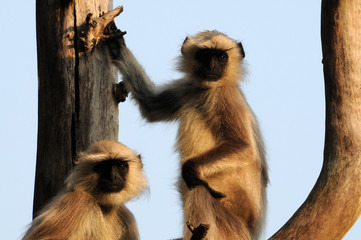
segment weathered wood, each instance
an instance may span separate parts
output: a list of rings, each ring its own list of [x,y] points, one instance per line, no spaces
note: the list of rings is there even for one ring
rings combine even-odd
[[[123,10],[123,6],[120,6],[98,17],[93,18],[93,14],[89,13],[87,16],[85,27],[86,27],[85,31],[81,33],[81,37],[80,38],[84,43],[85,52],[89,53],[90,52],[96,47],[100,40],[104,39],[109,37],[109,35],[104,35],[104,31],[109,23],[113,22],[114,18],[120,14]]]
[[[101,46],[96,47],[91,53],[85,54],[79,46],[80,31],[84,26],[87,16],[90,12],[96,17],[112,8],[112,0],[88,0],[68,1],[37,0],[36,5],[38,64],[39,88],[38,129],[38,142],[34,202],[33,212],[36,213],[63,185],[64,178],[73,165],[72,160],[77,153],[83,150],[93,142],[102,139],[109,139],[118,140],[118,110],[117,103],[112,95],[113,84],[117,82],[117,71],[110,63],[105,50],[101,51]]]
[[[324,153],[324,161],[321,173],[313,189],[304,203],[291,218],[271,239],[341,239],[353,225],[360,215],[361,211],[361,0],[323,0],[322,5],[321,30],[326,100],[326,131]]]

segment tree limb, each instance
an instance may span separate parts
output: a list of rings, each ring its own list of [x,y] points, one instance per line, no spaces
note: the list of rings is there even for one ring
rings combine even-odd
[[[361,2],[357,0],[322,0],[321,29],[326,102],[326,129],[323,167],[317,182],[306,200],[291,218],[271,239],[341,239],[353,225],[360,215],[361,207],[361,74]]]

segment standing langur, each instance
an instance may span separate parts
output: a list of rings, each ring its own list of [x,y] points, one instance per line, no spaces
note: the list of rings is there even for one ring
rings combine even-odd
[[[140,157],[136,156],[134,152],[119,142],[104,140],[92,144],[86,152],[79,155],[76,161],[76,166],[70,173],[65,182],[66,186],[64,190],[57,195],[42,211],[39,216],[34,219],[23,240],[134,240],[139,239],[138,231],[135,219],[132,213],[125,207],[124,203],[140,194],[147,185],[147,181],[142,171],[143,166]]]
[[[182,170],[182,177],[179,182],[179,186],[182,197],[185,221],[190,220],[193,226],[201,224],[210,224],[210,228],[206,237],[211,240],[257,239],[265,215],[266,195],[265,189],[268,181],[268,177],[262,140],[258,128],[257,122],[239,87],[239,83],[242,78],[242,72],[241,64],[245,55],[242,45],[229,38],[224,34],[217,31],[204,31],[192,37],[187,37],[182,46],[179,68],[184,74],[183,78],[161,87],[156,87],[121,38],[109,43],[110,53],[123,76],[123,80],[133,97],[139,105],[142,115],[149,121],[168,121],[179,120],[180,124],[177,139],[177,149],[180,153]],[[188,240],[191,236],[191,232],[185,226],[184,239]]]

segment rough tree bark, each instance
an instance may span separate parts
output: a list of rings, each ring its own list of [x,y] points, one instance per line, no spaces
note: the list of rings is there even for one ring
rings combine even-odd
[[[361,1],[357,0],[322,0],[321,31],[326,101],[326,130],[323,167],[319,177],[313,189],[304,203],[284,226],[270,239],[274,240],[279,239],[341,239],[358,219],[361,209]]]
[[[39,101],[38,110],[38,139],[34,202],[33,214],[37,212],[63,185],[64,178],[73,165],[74,156],[93,142],[102,139],[118,140],[118,109],[117,104],[112,95],[113,84],[117,82],[117,71],[108,61],[105,53],[96,48],[88,54],[84,54],[84,48],[81,47],[80,34],[85,25],[87,15],[91,13],[96,17],[112,8],[112,0],[65,0],[61,1],[47,0],[36,0],[36,9],[37,33]]]

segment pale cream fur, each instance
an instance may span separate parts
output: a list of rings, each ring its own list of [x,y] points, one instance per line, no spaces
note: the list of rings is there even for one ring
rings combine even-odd
[[[138,229],[134,216],[124,205],[125,202],[139,195],[148,185],[142,170],[143,166],[139,157],[131,150],[122,144],[114,141],[105,140],[94,143],[86,152],[79,154],[75,167],[70,173],[66,181],[66,188],[55,197],[52,200],[33,221],[30,227],[22,240],[131,240],[135,240],[139,239]],[[97,175],[92,171],[95,164],[104,160],[121,158],[128,161],[129,169],[127,180],[124,189],[117,193],[103,194],[95,190],[98,179]]]

